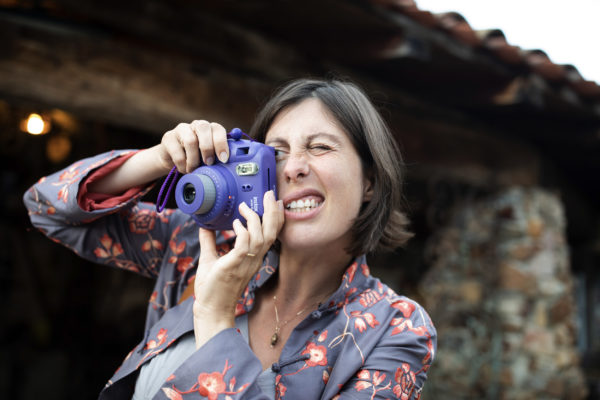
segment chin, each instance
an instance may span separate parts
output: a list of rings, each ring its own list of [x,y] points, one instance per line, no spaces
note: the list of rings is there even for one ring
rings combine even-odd
[[[349,241],[348,233],[340,235],[330,234],[322,229],[315,227],[308,227],[296,226],[288,228],[284,227],[279,237],[283,249],[284,248],[295,251],[302,250],[309,251],[324,248],[329,252],[339,251],[343,252]]]

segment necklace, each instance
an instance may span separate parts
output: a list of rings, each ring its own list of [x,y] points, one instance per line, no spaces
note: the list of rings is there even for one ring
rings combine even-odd
[[[296,318],[306,311],[309,307],[308,305],[299,311],[291,318],[282,322],[280,326],[279,321],[278,311],[276,303],[276,296],[273,296],[276,323],[275,326],[275,330],[273,334],[270,339],[270,345],[272,349],[277,343],[279,339],[279,335],[280,329],[288,323]],[[314,303],[310,305],[314,305]]]

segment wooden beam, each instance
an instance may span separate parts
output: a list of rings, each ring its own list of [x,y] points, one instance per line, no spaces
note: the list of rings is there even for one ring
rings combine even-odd
[[[275,83],[248,71],[269,64],[265,59],[256,64],[229,60],[227,65],[216,53],[204,58],[189,55],[166,47],[100,32],[63,26],[55,22],[35,21],[30,18],[7,18],[5,14],[0,16],[5,21],[0,28],[0,47],[6,50],[0,58],[0,97],[10,100],[25,101],[64,109],[83,117],[111,124],[139,129],[159,134],[173,127],[177,122],[198,119],[220,121],[226,126],[249,127],[258,106],[272,89]],[[275,57],[277,47],[257,37],[252,37],[255,52]],[[294,75],[297,71],[278,70],[274,66],[271,80],[282,79],[287,74]],[[220,52],[226,53],[225,43],[219,43]],[[238,31],[239,36],[244,36],[244,31]]]

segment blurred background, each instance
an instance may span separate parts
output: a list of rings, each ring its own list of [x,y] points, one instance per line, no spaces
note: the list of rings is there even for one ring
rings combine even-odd
[[[20,197],[36,180],[81,158],[117,148],[142,148],[157,144],[163,133],[182,121],[205,119],[248,130],[258,108],[273,90],[290,79],[309,76],[350,78],[365,88],[388,121],[402,149],[406,167],[405,201],[415,237],[404,250],[370,256],[373,273],[398,291],[422,303],[430,313],[439,333],[438,351],[422,399],[600,399],[600,152],[600,85],[583,77],[575,66],[554,63],[543,50],[525,48],[508,41],[500,29],[475,30],[458,12],[433,13],[409,0],[335,0],[214,2],[190,1],[0,0],[0,148],[1,162],[0,297],[4,305],[0,333],[0,399],[94,399],[130,349],[141,339],[146,305],[152,289],[151,281],[136,275],[88,263],[32,229]],[[146,199],[156,199],[156,189]]]

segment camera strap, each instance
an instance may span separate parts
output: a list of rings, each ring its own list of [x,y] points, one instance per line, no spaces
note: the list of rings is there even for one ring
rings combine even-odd
[[[156,209],[158,213],[162,212],[166,206],[168,199],[179,174],[175,165],[170,171],[163,183],[159,192],[156,203]],[[161,199],[169,181],[170,181],[167,192],[163,199],[161,204]]]

